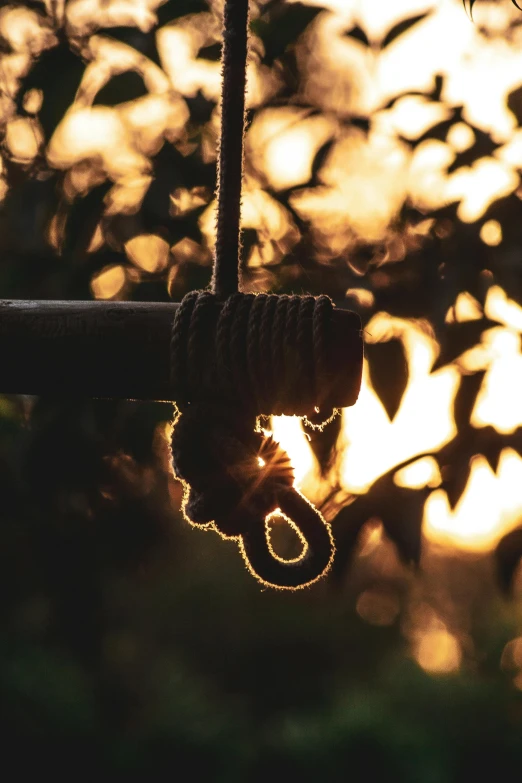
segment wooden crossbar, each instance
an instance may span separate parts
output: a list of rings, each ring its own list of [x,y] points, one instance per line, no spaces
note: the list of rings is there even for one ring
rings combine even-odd
[[[171,328],[179,303],[150,303],[103,301],[46,301],[0,300],[0,393],[161,400],[171,400],[170,355]],[[336,407],[350,406],[356,401],[359,390],[363,355],[363,346],[359,317],[351,311],[335,308],[325,365],[334,391],[333,400]]]

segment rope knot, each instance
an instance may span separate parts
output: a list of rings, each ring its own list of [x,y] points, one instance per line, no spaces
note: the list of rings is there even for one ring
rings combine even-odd
[[[198,403],[186,407],[175,423],[171,446],[175,475],[186,483],[187,489],[184,510],[191,522],[197,525],[206,526],[213,522],[215,527],[224,537],[236,537],[245,531],[245,520],[253,516],[265,517],[276,509],[281,491],[292,487],[294,476],[289,457],[275,440],[255,428],[255,421],[247,414],[243,416],[230,407]]]

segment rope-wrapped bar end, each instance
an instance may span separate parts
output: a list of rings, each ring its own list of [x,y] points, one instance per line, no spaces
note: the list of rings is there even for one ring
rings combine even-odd
[[[321,412],[354,405],[359,392],[362,372],[363,346],[361,323],[357,313],[334,307],[329,297],[259,295],[239,293],[233,295],[222,304],[208,291],[189,293],[180,305],[174,321],[171,348],[171,363],[174,399],[183,403],[212,399],[230,404],[237,403],[257,414],[309,416],[320,408]]]

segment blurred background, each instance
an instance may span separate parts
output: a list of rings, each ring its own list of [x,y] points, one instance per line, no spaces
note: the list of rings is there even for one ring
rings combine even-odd
[[[365,374],[359,401],[319,433],[288,417],[272,419],[272,429],[292,457],[300,489],[331,519],[338,552],[329,578],[300,594],[265,590],[246,572],[235,544],[186,526],[179,513],[181,491],[169,468],[168,443],[172,406],[167,403],[0,396],[0,718],[2,757],[21,773],[38,765],[58,773],[183,775],[214,781],[369,780],[432,783],[512,777],[522,765],[522,455],[522,13],[507,0],[476,0],[471,21],[460,0],[252,0],[243,217],[245,286],[254,291],[325,293],[361,314],[366,334]],[[1,298],[179,300],[188,290],[209,284],[214,236],[216,157],[219,122],[221,0],[38,0],[0,5],[0,294]],[[284,524],[272,525],[275,549],[289,554],[297,547]]]

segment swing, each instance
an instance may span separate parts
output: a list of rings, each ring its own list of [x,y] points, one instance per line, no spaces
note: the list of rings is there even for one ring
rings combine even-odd
[[[303,417],[313,426],[324,426],[341,408],[355,404],[361,383],[363,347],[360,317],[355,313],[335,307],[327,296],[293,296],[242,292],[240,277],[240,224],[248,23],[248,0],[225,1],[222,64],[222,117],[218,175],[217,235],[211,290],[189,292],[179,304],[116,302],[44,302],[0,301],[0,356],[3,364],[3,392],[31,394],[80,392],[91,396],[175,400],[177,412],[173,427],[171,448],[174,473],[184,486],[183,513],[188,522],[197,527],[213,529],[224,538],[236,540],[248,568],[261,583],[278,588],[295,589],[312,584],[330,569],[335,549],[331,528],[319,511],[294,487],[294,476],[289,457],[275,440],[261,429],[258,417],[283,414]],[[276,515],[284,518],[295,530],[303,545],[301,554],[293,560],[282,560],[271,547],[267,522]]]

